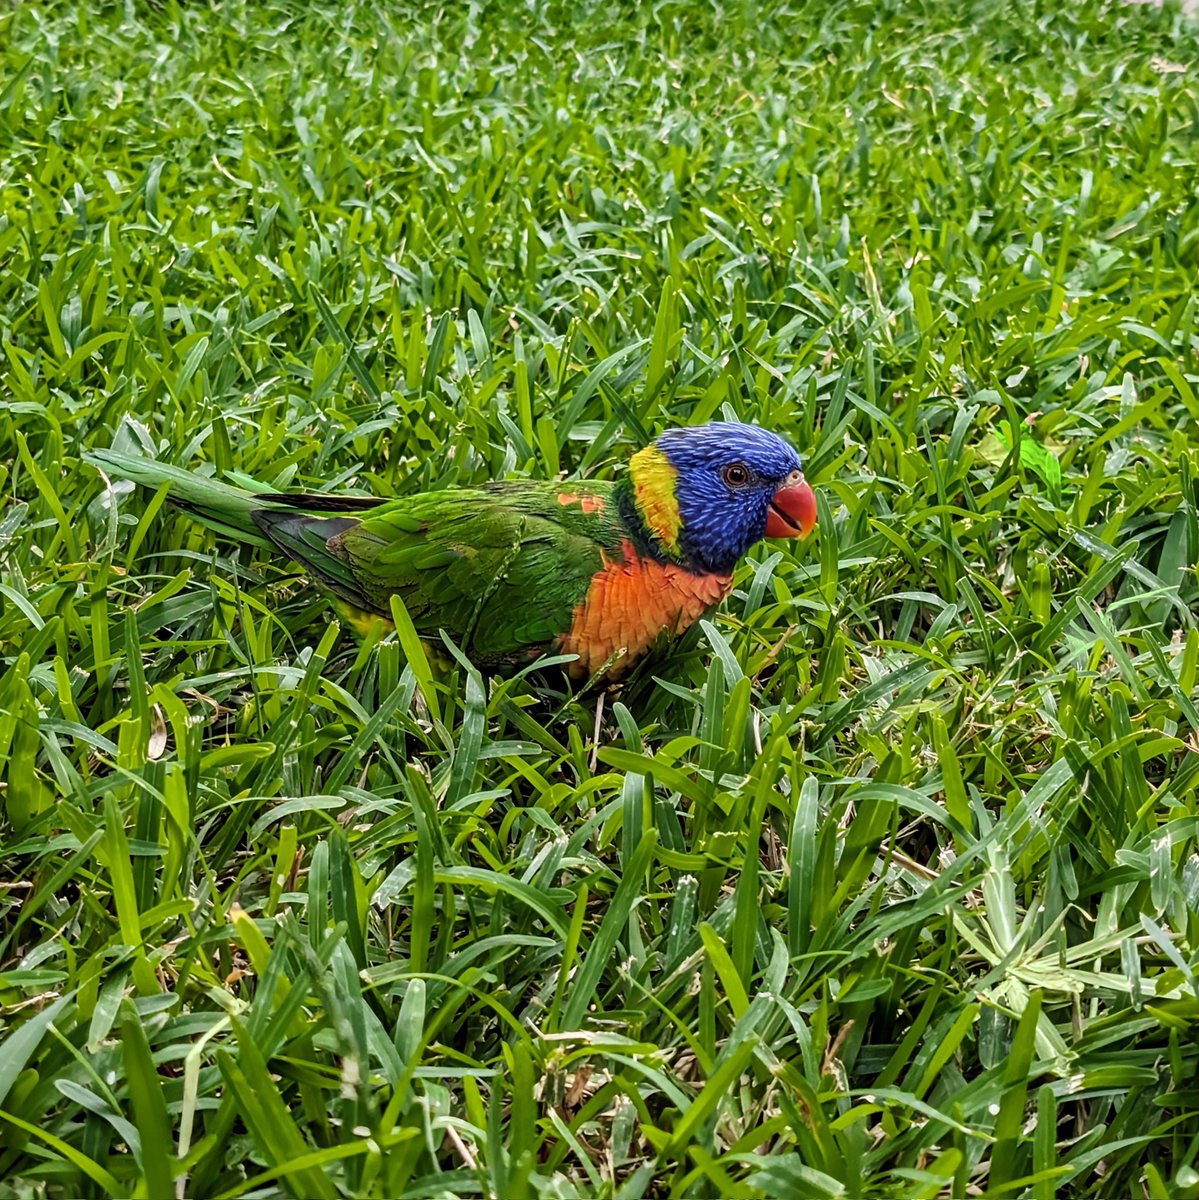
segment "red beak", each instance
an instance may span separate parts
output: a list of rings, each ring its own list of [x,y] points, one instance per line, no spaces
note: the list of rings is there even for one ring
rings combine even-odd
[[[770,506],[765,533],[767,537],[787,538],[806,537],[817,524],[817,507],[815,495],[809,484],[802,480],[798,483],[780,488],[775,492]]]

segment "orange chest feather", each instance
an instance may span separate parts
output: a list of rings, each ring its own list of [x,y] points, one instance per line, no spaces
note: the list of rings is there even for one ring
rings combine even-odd
[[[727,595],[731,585],[731,575],[695,575],[675,566],[639,557],[630,542],[624,542],[622,560],[605,560],[604,567],[593,576],[585,599],[575,607],[571,629],[561,640],[561,651],[580,656],[570,669],[577,676],[592,675],[615,657],[617,661],[609,668],[608,677],[618,677],[663,634],[679,635]]]

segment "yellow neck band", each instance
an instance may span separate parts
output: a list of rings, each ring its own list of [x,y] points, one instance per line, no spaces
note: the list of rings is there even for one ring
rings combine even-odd
[[[667,552],[676,557],[680,556],[679,534],[682,523],[678,505],[675,486],[677,471],[660,449],[652,445],[637,452],[630,461],[630,477],[633,487],[636,506],[649,531]]]

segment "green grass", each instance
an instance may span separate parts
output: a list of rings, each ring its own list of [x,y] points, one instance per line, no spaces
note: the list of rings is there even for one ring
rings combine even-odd
[[[101,4],[8,5],[0,29],[0,1197],[700,1197],[1199,1197],[1199,624],[1199,301],[1199,38],[1175,9],[1105,3],[922,3],[381,6],[359,3]],[[82,456],[108,444],[289,486],[404,492],[502,476],[610,475],[654,429],[727,413],[792,437],[822,498],[818,539],[756,548],[721,614],[610,700],[597,746],[592,703],[547,679],[482,680],[466,663],[435,679],[393,639],[361,648],[289,565],[209,534],[156,496],[104,481]]]

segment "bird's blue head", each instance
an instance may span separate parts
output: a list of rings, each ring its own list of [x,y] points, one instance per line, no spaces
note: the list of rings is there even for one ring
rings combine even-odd
[[[807,536],[816,522],[815,496],[803,478],[800,457],[786,440],[757,426],[716,421],[707,425],[672,429],[661,434],[653,445],[635,454],[629,468],[635,500],[643,521],[666,553],[693,568],[728,575],[747,550],[764,536]]]

